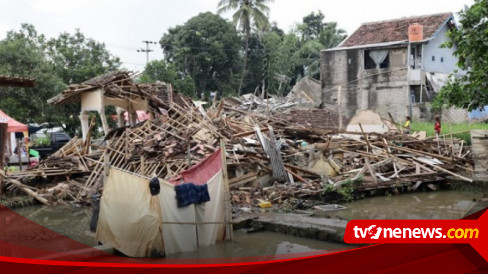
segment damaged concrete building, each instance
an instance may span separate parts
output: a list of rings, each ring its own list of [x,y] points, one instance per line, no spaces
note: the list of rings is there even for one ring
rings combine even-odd
[[[404,18],[378,22],[364,23],[351,35],[336,48],[323,50],[321,54],[321,71],[323,99],[326,106],[336,108],[347,118],[353,117],[357,111],[371,109],[386,117],[391,113],[394,118],[402,120],[407,114],[414,119],[427,120],[433,120],[433,113],[431,105],[435,95],[447,81],[450,74],[457,73],[462,74],[462,71],[456,72],[457,59],[453,54],[456,48],[441,48],[440,46],[450,39],[447,34],[449,29],[457,27],[452,13],[442,13],[432,15]],[[443,119],[453,122],[462,122],[468,119],[468,111],[457,109],[447,109],[442,112]]]

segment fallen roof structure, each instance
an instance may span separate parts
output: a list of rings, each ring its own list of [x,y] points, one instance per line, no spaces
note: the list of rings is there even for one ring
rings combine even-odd
[[[47,102],[54,105],[62,105],[76,103],[81,103],[81,110],[80,117],[82,128],[82,136],[84,141],[86,139],[89,125],[88,120],[88,112],[95,111],[99,113],[102,124],[105,134],[108,134],[109,130],[107,119],[105,115],[105,106],[116,106],[119,126],[125,126],[125,120],[124,113],[126,110],[129,114],[129,124],[134,126],[137,122],[137,111],[145,111],[152,114],[155,117],[163,113],[170,105],[174,103],[185,109],[191,107],[192,103],[191,99],[179,93],[174,92],[170,84],[162,82],[151,84],[136,84],[133,78],[134,75],[126,71],[114,71],[91,79],[80,84],[72,84],[64,91],[52,98]]]
[[[4,75],[0,75],[0,86],[13,87],[35,87],[36,83],[36,81],[35,80],[30,78],[14,77]]]

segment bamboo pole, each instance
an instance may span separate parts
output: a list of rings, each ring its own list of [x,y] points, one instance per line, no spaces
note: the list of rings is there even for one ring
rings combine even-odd
[[[224,211],[225,209],[224,217],[224,221],[226,224],[226,237],[228,241],[232,241],[233,239],[233,233],[232,218],[230,201],[229,184],[226,157],[226,149],[224,140],[221,139],[220,143],[221,149],[222,171],[223,178],[224,182]]]
[[[359,125],[361,132],[364,137],[367,144],[368,149],[367,152],[370,153],[370,149],[372,152],[372,148],[367,135],[365,133],[361,124],[360,122]]]
[[[34,198],[40,202],[45,205],[50,205],[49,201],[41,196],[36,192],[32,190],[20,182],[16,180],[12,179],[9,179],[7,182],[12,184],[16,186],[16,187],[24,192],[30,196]]]
[[[440,167],[418,158],[414,158],[415,160],[427,165],[428,165],[437,170],[442,172],[447,173],[458,178],[468,182],[473,182],[473,180],[460,175],[445,169]]]
[[[17,152],[18,158],[19,170],[22,171],[22,149],[20,143],[20,139],[18,139],[16,140],[17,148]]]

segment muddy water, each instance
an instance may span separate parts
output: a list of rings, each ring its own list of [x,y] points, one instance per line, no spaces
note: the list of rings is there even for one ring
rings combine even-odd
[[[13,209],[18,213],[32,221],[37,223],[49,229],[67,237],[90,246],[96,246],[98,242],[95,238],[95,234],[90,232],[89,225],[91,220],[92,212],[91,208],[80,208],[68,206],[56,206],[52,207],[44,206],[30,206],[28,207]]]
[[[221,242],[214,245],[200,248],[197,251],[177,254],[170,254],[167,258],[187,259],[194,258],[215,258],[238,257],[244,257],[300,253],[324,250],[332,250],[353,248],[347,245],[296,237],[272,232],[246,233],[244,230],[234,231],[234,240],[230,243]]]
[[[456,191],[439,191],[437,192],[402,194],[403,195],[375,197],[344,204],[348,209],[334,212],[329,214],[330,217],[337,217],[345,219],[458,219],[463,217],[475,204],[474,200],[481,199],[482,194],[470,192]],[[198,251],[171,255],[167,258],[213,258],[259,256],[268,255],[300,253],[323,250],[331,250],[347,248],[347,245],[295,237],[288,235],[270,232],[247,233],[241,230],[235,232],[235,239],[233,243],[221,243],[207,247],[202,247]],[[92,214],[89,208],[31,206],[25,208],[15,209],[18,213],[39,224],[65,236],[91,246],[97,245],[97,241],[94,236],[88,229]]]
[[[303,238],[295,237],[277,233],[269,232],[247,233],[243,230],[234,231],[234,241],[231,243],[219,243],[215,245],[201,248],[198,251],[171,255],[166,258],[214,258],[258,256],[284,254],[288,254],[327,250],[333,250],[347,248],[347,245],[314,240]],[[41,225],[63,235],[87,245],[94,246],[98,244],[94,234],[90,232],[89,227],[92,213],[91,209],[85,208],[63,207],[52,207],[32,206],[24,208],[15,209],[16,212]]]
[[[347,220],[356,219],[458,219],[463,218],[466,214],[482,197],[483,193],[479,192],[463,191],[446,191],[409,193],[393,196],[379,196],[342,204],[340,204],[347,207],[347,209],[327,214],[331,217],[336,217]]]

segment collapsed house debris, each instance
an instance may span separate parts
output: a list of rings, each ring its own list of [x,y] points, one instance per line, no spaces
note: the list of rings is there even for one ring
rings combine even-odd
[[[220,141],[225,143],[230,192],[230,199],[235,209],[240,208],[247,212],[253,207],[299,207],[306,200],[316,200],[324,204],[333,192],[344,197],[345,191],[362,192],[380,189],[417,188],[424,183],[437,181],[452,177],[471,182],[468,174],[474,169],[470,151],[464,142],[448,136],[441,136],[440,140],[429,138],[419,139],[413,136],[402,134],[397,130],[390,130],[379,133],[365,131],[360,123],[356,124],[361,130],[354,132],[339,131],[339,116],[326,109],[305,109],[283,100],[273,104],[251,95],[240,98],[224,98],[206,110],[192,102],[189,98],[172,91],[168,84],[140,85],[132,83],[131,74],[120,74],[105,81],[73,86],[51,102],[58,103],[80,95],[81,90],[99,90],[105,98],[112,97],[122,101],[130,101],[136,97],[145,102],[152,115],[151,120],[111,130],[106,134],[104,142],[96,149],[90,149],[90,141],[75,138],[55,154],[40,163],[38,167],[26,171],[1,173],[4,180],[10,187],[23,191],[45,204],[52,204],[68,200],[83,204],[91,203],[93,195],[103,191],[103,175],[107,168],[114,168],[147,177],[156,176],[163,180],[171,180],[220,148]],[[56,178],[48,189],[44,183],[46,177]],[[395,122],[390,120],[389,127]]]

